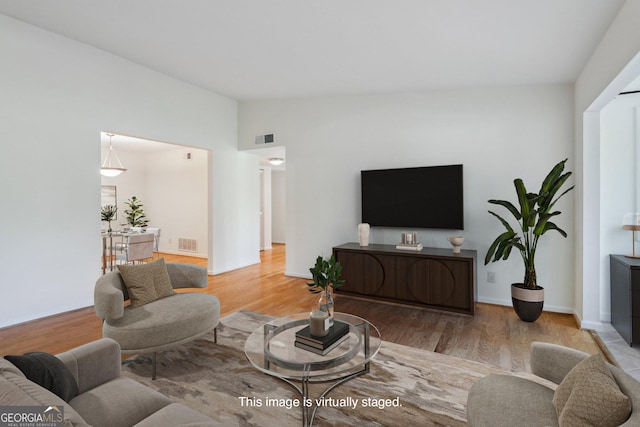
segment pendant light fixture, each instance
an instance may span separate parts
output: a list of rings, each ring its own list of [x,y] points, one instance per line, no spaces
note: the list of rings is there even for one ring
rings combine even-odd
[[[113,134],[107,134],[109,137],[109,147],[102,165],[100,172],[103,176],[110,177],[114,177],[127,170],[123,166],[112,146],[112,140]]]

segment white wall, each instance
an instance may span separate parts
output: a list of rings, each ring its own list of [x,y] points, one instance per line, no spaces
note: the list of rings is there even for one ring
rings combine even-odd
[[[478,250],[479,300],[510,305],[510,283],[523,280],[522,262],[515,254],[506,262],[483,266],[483,260],[488,246],[500,231],[501,225],[487,213],[489,198],[504,198],[514,200],[513,179],[520,176],[535,189],[556,162],[569,157],[569,169],[573,168],[573,92],[571,86],[545,86],[537,87],[497,88],[370,96],[351,96],[239,102],[239,148],[252,150],[254,137],[267,131],[275,133],[277,144],[286,146],[287,155],[286,187],[287,223],[287,274],[305,277],[317,254],[329,255],[333,246],[350,241],[357,241],[357,227],[360,217],[359,170],[368,169],[464,163],[465,201],[465,248]],[[552,233],[541,242],[537,259],[539,284],[546,287],[546,308],[571,312],[573,305],[573,241]],[[420,239],[427,246],[450,247],[446,238],[451,231],[419,230]],[[373,243],[397,244],[401,231],[373,228],[371,238]],[[558,220],[559,226],[571,232],[573,202],[571,193],[558,206],[565,214]],[[487,284],[487,271],[495,271],[498,284]]]
[[[209,169],[211,175],[210,180],[217,190],[214,199],[210,201],[213,212],[213,224],[209,228],[214,230],[209,236],[209,246],[215,262],[211,267],[211,257],[209,262],[212,274],[217,274],[260,262],[260,242],[259,205],[260,195],[259,158],[255,155],[239,152],[234,148],[227,150],[216,150],[211,157],[213,164]]]
[[[150,221],[149,226],[161,228],[160,250],[164,252],[207,257],[208,247],[208,151],[186,148],[181,148],[176,150],[157,152],[150,156],[146,184],[147,200],[145,204],[147,215]],[[179,238],[195,239],[197,243],[197,253],[183,252],[179,250],[178,242]],[[185,156],[186,151],[191,153],[191,159],[187,160]]]
[[[260,246],[261,250],[268,250],[272,249],[272,168],[264,166],[260,168],[260,182],[261,196],[260,200],[261,232],[261,237]]]
[[[609,284],[603,282],[601,240],[601,230],[608,225],[601,225],[600,208],[602,195],[600,191],[601,179],[601,172],[600,149],[601,121],[600,112],[610,101],[640,74],[640,27],[638,23],[640,16],[640,1],[625,1],[616,18],[593,54],[575,83],[575,130],[576,176],[576,208],[575,229],[576,262],[575,313],[584,328],[599,328],[601,320],[607,321],[607,313],[601,312],[607,301],[601,301]]]
[[[0,216],[0,268],[3,277],[0,283],[0,327],[93,304],[93,286],[98,275],[101,244],[99,237],[100,175],[100,130],[164,141],[179,141],[185,145],[212,150],[211,173],[208,204],[213,208],[208,239],[216,242],[210,262],[210,270],[223,271],[251,263],[258,259],[258,237],[252,216],[257,210],[257,180],[246,182],[248,169],[257,171],[257,160],[237,152],[237,102],[181,82],[99,50],[0,15],[0,91],[2,98],[0,105],[2,154],[0,160],[1,203]],[[218,238],[227,230],[244,230],[230,238]]]
[[[638,212],[636,193],[638,189],[637,182],[637,158],[636,121],[637,107],[640,103],[640,94],[631,94],[617,97],[601,111],[600,180],[600,284],[600,303],[601,321],[610,321],[611,316],[610,303],[610,254],[626,254],[632,252],[632,232],[621,229],[624,214],[628,212]],[[640,244],[636,245],[640,254]]]
[[[272,239],[273,243],[278,243],[282,244],[286,243],[286,172],[282,171],[272,170]]]

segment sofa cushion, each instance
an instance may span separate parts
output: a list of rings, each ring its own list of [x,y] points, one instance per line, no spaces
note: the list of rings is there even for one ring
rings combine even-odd
[[[64,412],[65,426],[89,426],[85,421],[70,405],[65,403],[62,399],[51,392],[29,380],[12,364],[8,361],[0,358],[0,401],[3,406],[64,406]]]
[[[167,397],[139,383],[128,378],[120,377],[92,389],[74,398],[70,404],[89,424],[96,427],[133,426],[164,407],[172,403]]]
[[[205,427],[218,426],[221,424],[214,424],[212,419],[184,405],[176,403],[173,403],[161,409],[134,426],[135,427],[172,427],[176,426],[187,427]]]
[[[42,352],[27,353],[22,356],[5,356],[5,359],[15,365],[30,380],[52,392],[67,402],[78,394],[78,385],[73,375],[60,359],[50,354]]]
[[[617,426],[623,423],[629,416],[631,412],[631,403],[629,398],[622,393],[601,355],[597,354],[586,359],[575,366],[566,376],[557,388],[553,398],[553,402],[561,427],[584,426]]]
[[[143,305],[174,294],[174,291],[163,258],[161,258],[153,262],[145,264],[129,265],[120,265],[118,268],[122,277],[130,298],[131,306],[138,307]]]
[[[467,403],[468,426],[514,427],[541,426],[557,426],[558,422],[554,408],[552,404],[553,390],[541,384],[517,376],[492,374],[482,378],[473,384],[470,390]]]

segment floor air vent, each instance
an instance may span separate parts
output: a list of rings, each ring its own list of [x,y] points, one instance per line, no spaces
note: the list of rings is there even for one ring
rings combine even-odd
[[[179,247],[178,249],[182,251],[193,252],[197,252],[197,240],[195,239],[179,238]]]

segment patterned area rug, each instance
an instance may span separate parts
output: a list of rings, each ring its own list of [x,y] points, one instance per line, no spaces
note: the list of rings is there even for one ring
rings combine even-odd
[[[218,343],[213,343],[213,332],[184,346],[157,354],[157,380],[151,381],[151,360],[149,355],[138,355],[123,361],[123,374],[211,417],[222,426],[280,426],[300,426],[302,422],[301,408],[294,406],[300,397],[291,386],[252,367],[244,355],[244,343],[251,331],[270,320],[269,316],[243,311],[222,318],[218,330]],[[381,349],[372,362],[371,372],[340,385],[327,396],[333,398],[318,409],[314,422],[314,426],[466,426],[466,403],[468,391],[476,380],[490,373],[507,373],[501,368],[383,341]],[[310,397],[317,397],[326,387],[326,383],[311,386]]]

